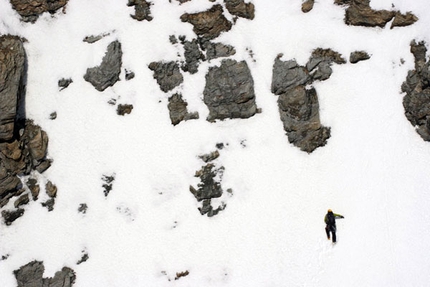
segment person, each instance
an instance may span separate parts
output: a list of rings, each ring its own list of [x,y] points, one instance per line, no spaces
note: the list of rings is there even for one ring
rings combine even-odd
[[[325,228],[328,240],[330,240],[330,231],[332,235],[332,242],[335,243],[336,243],[336,223],[335,219],[338,218],[345,218],[342,215],[333,213],[334,212],[330,209],[328,209],[328,211],[326,215],[325,214],[324,222],[326,223],[326,227]]]

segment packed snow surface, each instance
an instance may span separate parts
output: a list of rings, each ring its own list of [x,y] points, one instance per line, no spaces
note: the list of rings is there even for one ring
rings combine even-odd
[[[256,12],[254,21],[239,18],[231,30],[213,41],[233,45],[237,51],[232,59],[247,61],[254,80],[257,106],[263,111],[250,118],[209,122],[205,120],[209,112],[202,99],[206,72],[210,66],[219,65],[221,59],[202,63],[196,75],[184,74],[184,83],[171,93],[162,92],[147,65],[154,61],[175,61],[184,59],[181,46],[169,43],[169,35],[185,35],[189,41],[196,37],[190,24],[179,21],[182,14],[208,10],[214,2],[195,0],[179,5],[179,1],[152,0],[151,11],[154,20],[138,22],[130,17],[134,10],[125,0],[69,0],[65,13],[44,14],[33,24],[21,22],[8,0],[0,0],[0,33],[24,36],[28,63],[26,114],[49,134],[49,157],[54,160],[51,168],[38,177],[40,182],[51,180],[59,188],[54,209],[51,213],[37,201],[29,204],[24,215],[10,226],[0,223],[0,256],[9,256],[0,262],[0,286],[17,286],[13,271],[33,260],[44,261],[46,277],[51,277],[65,265],[75,270],[77,287],[110,286],[425,286],[430,283],[430,144],[423,141],[405,117],[400,86],[415,63],[409,45],[412,40],[430,42],[430,5],[428,0],[371,0],[373,9],[396,9],[404,13],[411,11],[420,19],[412,26],[390,29],[346,26],[344,22],[345,7],[334,5],[332,1],[316,1],[313,10],[306,14],[301,11],[302,0],[275,1],[253,0]],[[273,61],[280,52],[284,60],[295,59],[301,66],[307,63],[313,48],[332,48],[348,60],[350,52],[364,50],[371,54],[371,59],[355,64],[333,65],[333,74],[327,81],[314,83],[319,96],[321,123],[332,128],[327,145],[308,154],[289,144],[279,117],[277,97],[270,92]],[[200,216],[199,204],[188,189],[199,182],[194,175],[204,164],[197,156],[216,150],[216,143],[225,144],[216,163],[225,168],[221,187],[234,190],[232,195],[223,194],[227,208],[214,217]],[[101,93],[82,78],[87,68],[99,65],[108,44],[115,40],[121,41],[123,51],[121,81]],[[201,119],[171,124],[167,107],[168,97],[174,92],[181,92],[190,112],[198,111]],[[346,217],[337,221],[339,242],[334,246],[325,236],[323,217],[329,207]],[[115,106],[107,103],[112,99],[135,106],[131,114],[118,117]],[[103,175],[115,175],[111,191],[106,198],[103,193]],[[88,35],[110,34],[92,45],[82,41]],[[59,79],[71,77],[74,83],[60,92],[57,83]],[[136,73],[135,79],[126,81],[124,68]],[[85,214],[77,211],[82,202],[89,206]],[[176,273],[189,271],[189,275],[175,280]],[[90,257],[85,263],[77,264],[85,252]],[[58,117],[51,121],[50,114],[55,111]]]

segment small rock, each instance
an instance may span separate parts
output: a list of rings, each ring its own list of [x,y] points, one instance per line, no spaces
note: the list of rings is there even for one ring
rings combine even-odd
[[[50,212],[53,211],[55,203],[55,199],[53,198],[52,198],[40,204],[42,205],[42,206],[47,208],[49,213]]]
[[[198,119],[199,117],[198,113],[189,113],[187,109],[187,103],[182,99],[182,95],[177,93],[176,93],[169,98],[168,108],[171,121],[172,124],[175,125],[179,124],[181,121],[185,120],[194,119]]]
[[[113,182],[115,179],[115,174],[111,174],[113,175],[104,175],[103,174],[102,179],[105,183],[101,186],[104,188],[104,195],[107,197],[111,190],[112,190]]]
[[[48,181],[45,186],[45,190],[48,196],[52,198],[55,198],[57,194],[57,187],[50,181]]]
[[[177,280],[181,278],[181,277],[185,277],[189,275],[189,271],[187,270],[183,272],[177,272],[176,275],[175,280]],[[189,1],[187,0],[185,0],[185,1]],[[178,0],[180,1],[182,1],[180,0]],[[184,0],[182,0],[183,2]]]
[[[125,79],[128,81],[134,78],[135,77],[135,73],[131,71],[125,70]]]
[[[110,86],[112,86],[118,81],[122,63],[122,54],[121,43],[118,41],[114,41],[108,45],[106,53],[102,60],[102,63],[98,67],[88,68],[86,74],[84,75],[84,79],[89,82],[99,91],[103,91]]]
[[[23,194],[25,195],[20,196],[14,203],[15,208],[17,208],[21,206],[22,205],[28,204],[29,202],[29,195],[27,194]]]
[[[244,3],[244,0],[224,0],[226,7],[230,14],[234,15],[235,16],[244,18],[252,20],[255,16],[255,9],[254,4],[250,3]]]
[[[370,59],[370,55],[367,52],[363,51],[355,51],[350,54],[350,63],[354,64],[364,60]]]
[[[207,163],[216,159],[221,155],[219,153],[218,150],[215,151],[208,154],[205,154],[198,157],[203,160],[206,164]]]
[[[133,105],[127,104],[119,104],[117,108],[117,114],[123,116],[126,114],[130,114],[131,113],[133,109]]]
[[[82,257],[77,263],[77,265],[82,264],[80,263],[86,262],[89,258],[89,257],[88,253],[84,253],[82,256]]]
[[[210,60],[222,57],[228,57],[236,54],[236,51],[233,46],[227,45],[220,43],[213,43],[208,41],[204,43],[204,48],[206,51],[206,56],[207,60],[211,61]]]
[[[63,78],[58,81],[58,86],[60,87],[60,91],[66,88],[72,83],[73,83],[73,80],[70,78],[67,79]]]
[[[301,7],[302,12],[306,13],[310,12],[313,8],[315,0],[306,0],[306,1],[302,3],[302,9]]]
[[[46,12],[48,12],[52,14],[56,11],[63,7],[67,4],[68,0],[13,0],[9,0],[12,5],[13,9],[15,9],[21,17],[21,21],[35,23],[39,16],[40,15]]]
[[[86,203],[82,203],[82,205],[81,203],[78,209],[78,212],[85,214],[86,214],[88,207]]]
[[[141,21],[145,20],[150,21],[154,18],[151,15],[150,6],[153,5],[149,2],[145,0],[129,0],[127,5],[130,6],[134,6],[135,8],[135,14],[133,15],[129,15],[134,19],[140,21]]]
[[[14,273],[19,287],[59,287],[72,287],[75,282],[76,277],[75,272],[71,269],[67,267],[63,267],[61,271],[56,272],[53,278],[43,278],[43,274],[45,269],[43,263],[39,261],[33,261],[14,271]]]
[[[184,41],[183,45],[184,49],[185,63],[182,67],[183,72],[189,72],[190,74],[194,74],[198,72],[198,68],[200,60],[204,61],[205,57],[199,48],[198,42],[195,38],[191,41]]]
[[[396,12],[394,19],[391,25],[391,29],[393,29],[395,27],[403,27],[411,25],[418,21],[418,17],[417,17],[413,14],[410,12],[405,13],[407,14],[401,14],[400,12]]]
[[[50,115],[50,119],[53,120],[55,120],[57,117],[57,112],[52,112]]]
[[[37,182],[37,180],[33,178],[29,178],[26,183],[27,187],[29,188],[32,195],[33,200],[37,200],[38,196],[40,192],[40,187]]]

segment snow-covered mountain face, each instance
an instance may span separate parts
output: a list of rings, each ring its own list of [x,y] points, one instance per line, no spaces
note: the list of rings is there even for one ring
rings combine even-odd
[[[430,63],[427,48],[430,41],[430,6],[427,1],[347,0],[324,1],[204,0],[54,0],[0,0],[0,249],[0,286],[383,286],[425,286],[430,282],[429,221],[430,111]],[[337,221],[337,245],[326,240],[323,218],[328,208],[346,217]]]

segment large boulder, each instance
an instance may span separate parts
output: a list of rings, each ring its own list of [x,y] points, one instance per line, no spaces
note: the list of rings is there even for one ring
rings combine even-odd
[[[322,81],[327,79],[331,76],[332,72],[331,66],[333,63],[342,64],[346,62],[340,54],[330,49],[323,49],[319,48],[314,50],[308,62],[305,66],[300,66],[295,60],[281,61],[282,53],[276,58],[273,66],[271,92],[278,96],[278,104],[281,120],[288,137],[289,142],[300,148],[303,151],[310,153],[317,148],[325,145],[330,135],[330,128],[323,126],[320,121],[319,112],[319,104],[316,90],[312,87],[307,86],[317,80]]]
[[[200,37],[205,40],[209,40],[213,39],[217,37],[223,32],[229,31],[232,27],[232,23],[227,20],[223,13],[223,9],[221,5],[217,4],[212,7],[207,11],[190,14],[186,13],[181,16],[180,18],[182,22],[188,22],[194,26],[193,31]]]
[[[221,66],[216,66],[210,67],[206,77],[206,83],[204,91],[204,101],[209,109],[208,121],[214,121],[218,119],[222,120],[228,118],[249,118],[257,113],[257,107],[255,101],[254,82],[246,61],[238,62],[230,59],[222,60]]]
[[[67,4],[68,0],[10,0],[12,6],[18,13],[21,17],[22,21],[34,23],[42,13],[48,12],[52,14],[56,12],[59,9],[63,7]]]
[[[25,60],[26,62],[25,52],[22,41],[19,37],[7,35],[7,36],[0,36],[0,117],[0,142],[12,140],[14,134],[15,120],[18,108],[18,104],[23,88],[23,82],[25,71]]]
[[[119,76],[121,71],[122,59],[122,54],[121,43],[118,41],[114,41],[108,45],[106,53],[102,60],[102,62],[99,66],[88,68],[86,74],[84,75],[84,79],[89,82],[99,91],[103,91],[110,86],[112,86],[119,80]]]
[[[67,267],[63,267],[61,271],[56,272],[53,278],[43,278],[44,268],[43,262],[37,261],[33,261],[25,265],[14,271],[14,274],[16,278],[18,287],[70,287],[74,285],[76,277],[75,272],[71,269]]]

